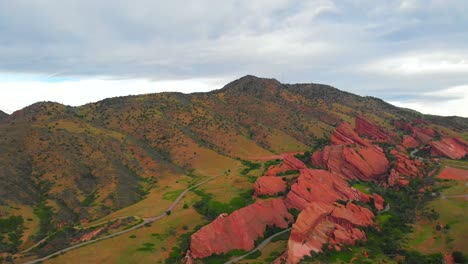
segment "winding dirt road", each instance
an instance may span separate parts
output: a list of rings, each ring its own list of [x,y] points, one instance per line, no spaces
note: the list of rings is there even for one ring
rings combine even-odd
[[[92,240],[80,243],[61,250],[47,256],[24,263],[26,264],[31,264],[38,263],[72,250],[83,246],[103,240],[118,236],[129,232],[142,227],[146,224],[149,224],[168,216],[167,212],[173,210],[187,193],[191,190],[196,188],[207,182],[225,174],[225,171],[216,175],[206,179],[199,183],[193,186],[188,188],[181,193],[176,199],[167,209],[165,212],[157,216],[149,218],[145,218],[143,222],[128,229],[124,230],[105,236]],[[45,238],[32,247],[38,246],[41,242],[45,242]],[[234,169],[233,172],[238,170],[243,166],[241,166]]]

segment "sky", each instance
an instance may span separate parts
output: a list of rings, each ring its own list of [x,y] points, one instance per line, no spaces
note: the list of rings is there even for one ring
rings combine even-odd
[[[106,0],[95,1],[87,0],[0,0],[0,110],[10,113],[38,101],[53,101],[76,106],[110,97],[163,91],[198,92],[218,89],[231,81],[247,74],[276,79],[285,83],[325,83],[356,94],[379,97],[393,104],[431,114],[468,116],[468,0],[315,0],[305,1],[267,0],[173,0],[169,1],[149,0],[132,1]]]

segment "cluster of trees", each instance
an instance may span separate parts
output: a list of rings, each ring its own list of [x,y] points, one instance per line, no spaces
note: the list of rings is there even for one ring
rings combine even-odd
[[[203,192],[199,190],[193,190],[194,193],[201,197],[201,200],[195,203],[193,206],[198,213],[206,217],[210,221],[215,219],[222,213],[230,213],[236,210],[246,206],[254,202],[252,195],[253,190],[249,190],[242,192],[236,197],[232,198],[229,203],[224,203],[217,201],[213,200],[212,195]]]
[[[7,218],[0,218],[0,252],[4,252],[15,253],[18,251],[18,248],[21,244],[21,238],[23,233],[24,225],[23,226],[24,221],[22,216],[11,216]]]

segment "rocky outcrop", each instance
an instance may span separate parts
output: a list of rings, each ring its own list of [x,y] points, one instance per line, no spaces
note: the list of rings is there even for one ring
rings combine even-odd
[[[431,156],[442,156],[447,157],[451,159],[460,159],[468,155],[468,142],[467,142],[460,138],[444,138],[440,141],[433,141],[430,143],[431,147]]]
[[[360,116],[355,117],[355,129],[358,134],[367,136],[368,137],[377,140],[386,142],[395,143],[395,138],[397,138],[397,136],[381,127],[372,123]]]
[[[324,170],[308,169],[300,170],[300,175],[296,183],[291,186],[291,189],[286,198],[285,202],[288,207],[303,210],[312,202],[324,202],[330,204],[338,200],[347,201],[351,200],[358,201],[368,202],[369,198],[361,192],[351,187],[342,177]]]
[[[407,186],[409,183],[409,178],[420,178],[424,176],[424,168],[423,163],[416,159],[412,159],[407,155],[394,149],[389,152],[395,157],[394,165],[392,169],[388,178],[388,184],[391,186]]]
[[[376,209],[380,211],[384,209],[384,201],[383,197],[379,195],[374,193],[373,195],[374,205]]]
[[[413,128],[410,122],[408,122],[400,120],[396,120],[394,123],[394,124],[396,128],[401,130],[407,133],[412,133],[413,129]]]
[[[335,145],[350,145],[357,144],[361,146],[370,147],[371,143],[367,140],[363,139],[354,131],[349,123],[343,122],[345,123],[340,124],[334,131],[331,137],[331,143]]]
[[[351,127],[348,123],[343,123],[336,128],[331,137],[331,142],[333,145],[327,146],[321,151],[314,152],[312,155],[312,164],[317,167],[324,168],[332,172],[342,176],[350,180],[355,180],[357,179],[366,181],[377,180],[384,177],[389,167],[389,162],[381,148],[360,137]]]
[[[242,249],[248,251],[253,249],[255,240],[262,236],[268,226],[275,226],[281,228],[287,228],[289,223],[293,222],[293,217],[288,211],[282,199],[277,198],[268,200],[259,200],[253,204],[235,211],[229,215],[222,215],[209,224],[203,227],[191,236],[190,250],[192,258],[203,258],[215,254],[219,254],[226,253],[235,249]]]
[[[394,169],[392,169],[388,178],[388,184],[391,186],[405,186],[409,185],[409,181]]]
[[[416,159],[412,159],[407,155],[402,152],[400,152],[396,150],[391,150],[389,153],[395,157],[394,167],[393,168],[399,173],[403,175],[408,176],[412,178],[421,177],[423,177],[424,173],[423,169],[424,169],[423,163],[420,160]]]
[[[403,138],[402,145],[406,148],[416,148],[421,144],[413,137],[408,135],[404,135]]]
[[[374,146],[368,147],[348,147],[341,145],[333,145],[331,146],[326,146],[323,151],[313,153],[312,158],[312,163],[314,166],[324,168],[334,173],[341,175],[347,179],[352,180],[358,180],[369,181],[381,179],[387,172],[390,165],[383,151],[379,148]]]
[[[413,137],[423,144],[425,144],[432,140],[437,134],[438,133],[434,130],[430,128],[422,127],[412,127],[413,135]]]
[[[286,183],[281,177],[269,176],[262,176],[264,177],[259,177],[256,181],[254,185],[254,193],[256,196],[265,195],[276,195],[280,193],[284,193],[286,190]]]
[[[320,252],[325,244],[336,247],[334,249],[339,249],[341,245],[354,245],[357,240],[366,240],[365,233],[357,228],[358,227],[373,225],[374,214],[369,210],[351,203],[347,203],[346,206],[339,204],[332,204],[321,202],[313,202],[305,209],[300,213],[296,222],[292,228],[290,237],[288,241],[288,247],[284,257],[287,263],[297,263],[305,256],[310,256],[311,251]]]
[[[279,173],[281,173],[293,170],[298,170],[307,168],[307,166],[301,161],[291,154],[292,155],[285,155],[283,161],[279,164],[278,165],[270,166],[266,172],[265,173],[266,176],[275,176]]]

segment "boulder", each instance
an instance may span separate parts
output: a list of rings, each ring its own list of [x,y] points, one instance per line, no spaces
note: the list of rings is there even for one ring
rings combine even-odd
[[[290,191],[287,195],[285,202],[289,208],[295,208],[299,210],[302,210],[309,206],[310,203],[320,201],[318,202],[332,203],[339,200],[346,201],[350,200],[367,202],[369,201],[369,197],[361,192],[352,187],[340,176],[324,170],[312,169],[304,169],[300,171],[300,175],[296,183],[293,184]]]
[[[404,135],[403,138],[402,145],[406,148],[417,148],[420,144],[415,138],[409,135]]]
[[[337,127],[336,128],[333,133],[331,137],[331,143],[335,145],[350,145],[357,144],[361,146],[370,147],[371,143],[367,140],[363,139],[354,131],[349,123],[344,122]]]
[[[263,195],[275,195],[279,193],[284,193],[286,190],[286,184],[284,180],[283,181],[281,177],[267,176],[258,177],[254,185],[254,193],[256,196]]]
[[[235,211],[229,215],[222,215],[209,224],[203,227],[191,236],[190,252],[193,258],[202,258],[210,256],[214,254],[222,254],[237,249],[249,251],[255,247],[254,243],[258,238],[262,237],[268,226],[275,226],[281,228],[287,228],[289,224],[293,222],[293,217],[288,211],[282,199],[277,198],[266,200],[259,200],[255,203]]]
[[[301,161],[294,156],[295,155],[289,154],[291,155],[285,155],[283,160],[280,164],[271,166],[268,169],[265,174],[267,176],[275,176],[279,173],[282,173],[287,171],[304,169],[308,167]]]
[[[347,203],[346,206],[339,204],[332,204],[321,202],[313,202],[300,213],[292,228],[288,244],[286,253],[283,257],[286,259],[286,263],[298,263],[305,256],[310,256],[310,251],[321,252],[323,246],[327,244],[336,248],[341,248],[342,245],[354,245],[357,240],[366,240],[365,233],[357,228],[372,225],[374,216],[370,210],[356,205],[352,203]]]
[[[367,136],[367,137],[384,142],[395,143],[395,138],[397,138],[398,137],[394,134],[385,130],[385,129],[378,125],[374,124],[360,116],[355,117],[355,129],[358,134]]]
[[[383,197],[379,195],[374,193],[373,195],[374,205],[376,209],[380,211],[384,209],[384,201]]]
[[[431,156],[442,156],[447,157],[451,159],[460,159],[468,155],[468,142],[467,142],[460,138],[444,138],[440,141],[434,141],[430,142],[431,148]]]
[[[357,180],[357,179],[365,181],[377,180],[383,177],[387,172],[390,165],[383,151],[378,147],[372,145],[369,147],[363,147],[357,146],[353,147],[349,147],[341,145],[331,145],[324,148],[323,152],[314,152],[312,156],[312,165],[323,168],[342,176],[350,180]]]

